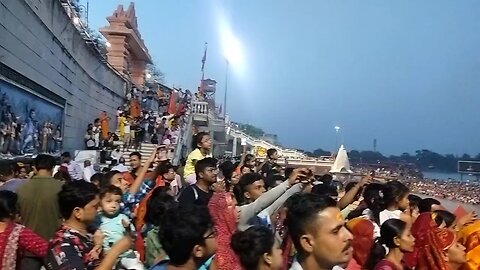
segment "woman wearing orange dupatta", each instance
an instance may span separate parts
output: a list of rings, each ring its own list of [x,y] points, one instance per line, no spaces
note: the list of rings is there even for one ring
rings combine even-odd
[[[348,229],[349,229],[353,236],[352,247],[353,245],[353,256],[346,269],[349,270],[356,270],[365,269],[368,260],[370,256],[371,251],[374,244],[374,226],[372,222],[368,219],[362,217],[358,217],[348,221],[346,225]]]
[[[480,269],[480,220],[478,220],[473,223],[463,228],[459,233],[459,241],[465,246],[466,250],[467,263],[462,266],[460,270],[476,270]]]
[[[108,116],[106,111],[103,111],[100,115],[101,128],[102,138],[103,140],[107,140],[108,138],[109,129],[109,125],[110,117]]]
[[[132,98],[130,101],[130,115],[132,118],[136,118],[141,116],[141,106],[139,102],[136,98]]]

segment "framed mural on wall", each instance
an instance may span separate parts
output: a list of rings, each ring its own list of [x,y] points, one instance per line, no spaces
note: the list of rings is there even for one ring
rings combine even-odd
[[[64,116],[65,104],[59,104],[22,86],[7,81],[0,78],[0,157],[11,157],[36,155],[41,153],[58,154],[62,149]]]

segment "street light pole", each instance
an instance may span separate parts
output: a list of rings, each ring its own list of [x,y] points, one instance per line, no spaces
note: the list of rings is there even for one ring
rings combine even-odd
[[[86,6],[87,4],[86,10],[86,14],[87,26],[89,26],[89,1],[87,0]]]
[[[226,60],[226,66],[225,83],[224,101],[223,106],[224,106],[223,110],[223,114],[225,120],[226,119],[227,103],[228,85],[228,79],[229,67],[229,63],[228,59],[224,59]]]
[[[334,128],[336,132],[335,141],[335,145],[336,149],[333,151],[337,151],[339,148],[338,142],[339,140],[339,134],[340,128],[339,126],[335,126]]]

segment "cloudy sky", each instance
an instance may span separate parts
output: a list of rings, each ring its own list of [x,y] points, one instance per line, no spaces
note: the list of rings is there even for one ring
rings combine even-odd
[[[227,110],[233,120],[253,124],[278,135],[284,145],[311,150],[317,148],[332,150],[335,145],[335,124],[341,127],[340,133],[348,149],[372,150],[374,138],[378,140],[378,150],[387,154],[398,154],[425,148],[442,153],[465,153],[476,154],[480,152],[480,3],[476,0],[373,1],[273,0],[182,0],[137,0],[135,4],[140,32],[157,66],[165,73],[167,84],[196,90],[201,74],[200,69],[205,41],[209,43],[206,76],[218,80],[217,101],[223,102],[225,78],[225,54],[238,46],[232,39],[241,44],[241,58],[235,57],[230,66]],[[108,0],[90,1],[90,26],[95,29],[107,25],[106,17],[120,4],[128,5],[130,1]]]

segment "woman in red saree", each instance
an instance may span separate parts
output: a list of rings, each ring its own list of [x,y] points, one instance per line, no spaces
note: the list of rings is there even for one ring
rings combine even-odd
[[[237,229],[237,225],[239,216],[236,199],[232,193],[222,192],[218,192],[213,195],[209,202],[208,207],[211,214],[214,220],[217,233],[217,251],[215,257],[219,270],[242,270],[239,258],[238,257],[230,246],[232,236]]]
[[[412,233],[415,238],[415,248],[414,252],[405,254],[405,258],[409,266],[416,266],[415,270],[429,270],[433,269],[438,270],[454,270],[459,269],[460,266],[466,262],[465,249],[458,241],[456,234],[451,230],[438,228],[431,213],[427,212],[420,215],[412,226]]]
[[[4,190],[0,192],[0,269],[5,270],[13,270],[20,269],[20,265],[16,263],[20,261],[25,253],[25,252],[29,252],[38,257],[42,258],[46,256],[48,249],[48,242],[29,229],[22,225],[15,223],[15,221],[17,214],[17,195],[10,191]]]

